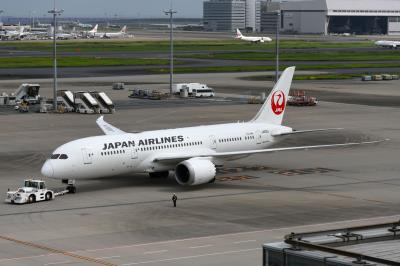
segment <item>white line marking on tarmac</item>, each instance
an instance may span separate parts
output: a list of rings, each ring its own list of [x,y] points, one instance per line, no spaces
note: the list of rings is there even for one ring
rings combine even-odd
[[[232,242],[235,244],[239,244],[252,242],[256,242],[258,240],[242,240],[244,241],[240,241]]]
[[[347,220],[340,221],[327,223],[313,224],[286,227],[261,230],[244,232],[225,234],[208,236],[195,238],[189,238],[163,241],[138,244],[110,247],[95,249],[79,250],[74,252],[92,252],[108,250],[112,249],[127,248],[145,246],[153,245],[166,244],[195,240],[204,239],[208,239],[219,238],[229,236],[236,236],[246,234],[262,233],[273,232],[292,229],[293,231],[294,229],[311,228],[321,226],[332,226],[337,224],[361,222],[366,221],[371,221],[383,219],[394,219],[399,220],[400,215],[395,215],[391,216],[387,216],[367,218],[363,219]]]
[[[160,250],[156,251],[152,251],[144,252],[144,254],[155,254],[164,253],[168,251],[169,250]]]
[[[0,262],[7,261],[16,260],[20,260],[33,258],[37,258],[47,256],[58,255],[60,254],[55,254],[51,253],[53,254],[46,254],[38,255],[30,256],[22,257],[8,258],[0,259]]]
[[[109,259],[115,258],[119,258],[122,256],[109,256],[107,257],[100,257],[94,258],[98,260]]]
[[[60,262],[56,262],[44,264],[44,266],[49,265],[54,265],[65,264],[73,262],[71,261],[58,261]]]
[[[207,245],[195,246],[188,247],[191,249],[193,249],[204,248],[214,246],[210,244]]]
[[[394,215],[392,216],[386,216],[367,218],[362,219],[346,220],[328,223],[312,224],[296,226],[288,227],[276,228],[263,230],[243,232],[217,235],[201,237],[162,241],[138,244],[126,245],[112,247],[108,247],[96,249],[92,249],[80,250],[71,251],[71,253],[82,252],[94,252],[107,250],[137,247],[155,245],[159,245],[180,242],[195,240],[205,239],[209,239],[225,237],[232,236],[237,236],[245,234],[263,233],[280,231],[285,230],[297,230],[316,227],[317,226],[330,226],[344,224],[347,228],[349,223],[362,222],[369,222],[378,221],[382,219],[394,219],[399,220],[400,215]],[[0,262],[7,261],[17,260],[21,260],[40,257],[49,256],[59,255],[60,254],[49,253],[45,254],[33,256],[18,257],[10,258],[6,258],[0,259]]]
[[[230,251],[214,253],[210,253],[197,255],[180,257],[170,258],[169,259],[153,260],[147,261],[135,262],[124,264],[119,265],[121,266],[126,266],[143,264],[156,263],[161,262],[174,261],[188,259],[196,258],[201,257],[214,256],[230,254],[245,252],[259,250],[261,250],[261,248],[254,248],[252,249],[247,249]]]

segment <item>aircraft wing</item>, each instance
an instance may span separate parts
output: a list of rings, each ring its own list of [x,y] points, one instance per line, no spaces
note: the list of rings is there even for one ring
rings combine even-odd
[[[96,121],[97,124],[101,129],[104,133],[106,135],[116,135],[125,134],[127,133],[119,129],[104,121],[104,116],[100,116]]]
[[[343,130],[343,128],[327,128],[325,129],[321,129],[303,130],[297,130],[290,132],[284,133],[272,134],[273,138],[274,137],[284,136],[297,134],[310,133],[315,132],[330,131],[339,130]]]
[[[230,157],[244,155],[249,155],[261,153],[269,153],[283,151],[306,150],[310,149],[327,148],[341,147],[352,146],[367,144],[374,144],[389,140],[387,139],[385,140],[372,141],[364,142],[359,142],[336,144],[317,145],[309,146],[303,146],[291,147],[275,148],[256,150],[241,151],[229,152],[214,152],[198,154],[197,155],[193,154],[175,154],[162,156],[153,158],[153,161],[157,162],[168,161],[173,161],[184,160],[189,159],[195,157]]]

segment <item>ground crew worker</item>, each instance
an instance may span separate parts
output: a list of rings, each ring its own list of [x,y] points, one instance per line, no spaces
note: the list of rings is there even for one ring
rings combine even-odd
[[[175,193],[174,193],[172,197],[172,202],[173,200],[174,207],[176,207],[177,200],[178,198]]]

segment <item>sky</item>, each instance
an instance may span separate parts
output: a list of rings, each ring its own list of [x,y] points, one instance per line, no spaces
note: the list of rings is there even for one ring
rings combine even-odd
[[[202,6],[203,0],[61,0],[56,0],[57,9],[65,9],[63,16],[68,17],[115,17],[116,14],[118,17],[139,18],[156,18],[165,16],[162,11],[169,8],[172,1],[174,10],[178,11],[177,17],[192,18],[198,18],[202,17]],[[3,16],[31,17],[33,13],[35,17],[43,17],[53,6],[53,0],[0,0],[0,10],[4,10]]]

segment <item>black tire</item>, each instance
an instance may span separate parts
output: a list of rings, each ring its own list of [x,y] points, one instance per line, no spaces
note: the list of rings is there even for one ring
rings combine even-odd
[[[152,178],[168,178],[169,174],[169,171],[165,171],[161,172],[155,172],[149,173],[149,176]]]
[[[36,202],[36,198],[35,195],[30,195],[28,199],[28,202],[31,203],[35,203]]]
[[[215,183],[216,179],[217,178],[214,178],[207,183]]]
[[[73,194],[77,193],[76,192],[76,187],[74,186],[69,186],[68,188],[67,186],[68,193]]]
[[[47,192],[45,195],[45,200],[48,201],[52,200],[52,193],[51,192]]]

